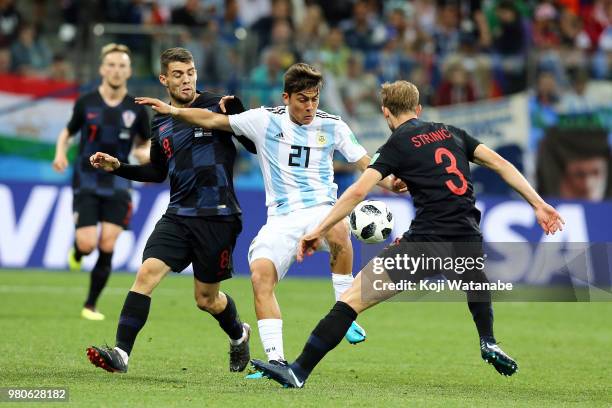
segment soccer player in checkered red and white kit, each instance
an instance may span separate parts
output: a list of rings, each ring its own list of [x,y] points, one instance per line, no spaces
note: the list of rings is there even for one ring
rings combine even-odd
[[[170,271],[180,272],[189,265],[193,264],[195,297],[198,308],[212,315],[230,339],[230,371],[243,371],[249,360],[249,348],[250,326],[239,319],[235,303],[229,295],[220,291],[220,282],[233,276],[232,253],[238,236],[242,229],[241,211],[233,187],[233,168],[237,152],[230,133],[193,126],[175,119],[171,115],[156,114],[153,120],[150,156],[151,162],[146,165],[128,165],[105,153],[97,152],[90,157],[91,166],[131,180],[150,182],[163,182],[169,174],[170,182],[170,201],[167,211],[157,223],[144,249],[142,265],[138,271],[135,281],[126,299],[119,318],[115,348],[91,346],[86,350],[91,363],[110,372],[127,372],[128,360],[138,333],[147,321],[153,290]],[[207,92],[196,91],[197,76],[192,54],[184,48],[170,48],[161,54],[161,73],[158,80],[166,87],[172,106],[219,110],[220,96]],[[239,100],[235,99],[227,107],[230,112],[240,112],[244,110]],[[256,152],[254,144],[242,137],[235,137],[252,153]]]
[[[58,137],[53,168],[62,173],[68,166],[66,151],[70,137],[80,132],[79,152],[75,162],[72,184],[74,221],[76,229],[74,247],[69,251],[68,264],[71,270],[81,270],[82,258],[98,248],[98,259],[91,273],[89,292],[81,313],[82,317],[89,320],[103,320],[105,316],[96,309],[96,303],[111,273],[111,262],[115,244],[121,232],[128,227],[132,212],[130,181],[92,168],[89,163],[89,156],[95,152],[100,151],[116,156],[122,161],[127,161],[130,153],[141,163],[148,162],[150,129],[149,118],[145,109],[134,103],[133,97],[127,93],[127,81],[131,75],[130,52],[127,46],[111,43],[101,49],[101,63],[99,71],[103,81],[95,91],[83,95],[76,101],[71,119]]]
[[[398,241],[381,252],[376,258],[391,259],[405,255],[415,258],[421,256],[421,250],[441,249],[444,254],[455,254],[466,248],[474,256],[482,256],[482,237],[479,227],[480,213],[476,206],[470,172],[469,161],[485,166],[495,171],[533,207],[537,221],[546,234],[553,234],[561,229],[564,222],[556,210],[542,199],[515,167],[493,151],[460,129],[440,123],[422,122],[418,118],[421,111],[418,89],[406,80],[382,85],[382,112],[393,133],[373,158],[369,167],[355,183],[343,194],[327,216],[314,230],[302,237],[298,250],[298,260],[313,253],[327,230],[346,217],[380,180],[392,173],[406,183],[413,197],[416,213],[409,230]],[[392,288],[375,293],[372,289],[374,261],[370,261],[357,276],[353,284],[312,332],[300,356],[291,364],[280,366],[253,359],[253,365],[267,376],[286,386],[301,388],[319,361],[340,342],[344,333],[360,313],[398,293]],[[481,356],[501,374],[509,376],[517,372],[518,364],[501,350],[493,334],[493,310],[489,290],[466,290],[468,305],[479,335]],[[421,270],[407,272],[399,267],[388,268],[385,264],[384,272],[396,282],[400,278],[416,283],[430,276],[429,271]],[[483,269],[473,268],[461,275],[454,271],[443,273],[446,278],[479,283],[487,282]]]

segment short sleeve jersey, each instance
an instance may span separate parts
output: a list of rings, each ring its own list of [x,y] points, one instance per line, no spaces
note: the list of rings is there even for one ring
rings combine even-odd
[[[480,212],[475,206],[475,200],[469,164],[473,160],[474,150],[481,143],[460,129],[440,123],[423,122],[412,118],[397,128],[388,140],[375,154],[369,167],[379,171],[383,177],[393,174],[406,182],[414,201],[416,213],[409,230],[411,234],[446,235],[479,235]]]
[[[89,164],[89,157],[98,151],[107,153],[118,158],[121,162],[126,162],[136,137],[146,140],[150,138],[150,128],[149,117],[144,107],[135,103],[133,96],[126,95],[121,103],[114,107],[108,106],[97,90],[82,96],[76,101],[71,118],[67,126],[70,136],[80,132],[80,142],[78,154],[75,162],[72,187],[75,193],[82,191],[93,192],[100,195],[112,195],[119,191],[127,191],[131,186],[131,182],[125,179],[103,171],[95,169]]]
[[[358,142],[347,124],[338,117],[319,110],[310,124],[301,126],[291,120],[288,110],[285,106],[271,108],[261,108],[248,110],[240,114],[229,116],[230,124],[235,134],[246,136],[255,143],[258,153],[258,159],[263,176],[266,193],[266,203],[269,215],[285,214],[292,211],[325,203],[334,203],[337,198],[337,186],[333,181],[333,151],[338,151],[350,162],[355,162],[366,155],[366,151]]]

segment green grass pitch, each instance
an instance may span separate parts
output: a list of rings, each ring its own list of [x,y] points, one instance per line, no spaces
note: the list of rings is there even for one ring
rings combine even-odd
[[[480,359],[476,333],[465,303],[388,303],[372,309],[358,319],[369,335],[366,342],[353,347],[344,341],[321,363],[302,390],[284,389],[269,380],[245,380],[243,375],[228,372],[228,342],[215,320],[194,306],[192,277],[172,276],[163,281],[154,294],[148,323],[138,336],[127,375],[111,374],[90,365],[84,350],[90,344],[113,343],[118,315],[134,275],[115,273],[98,305],[108,318],[102,322],[85,321],[78,317],[88,281],[87,273],[58,273],[23,271],[0,271],[0,387],[69,387],[70,406],[210,407],[339,406],[361,407],[422,406],[432,407],[477,406],[612,406],[612,303],[499,303],[495,305],[496,335],[503,348],[519,362],[519,373],[511,378],[502,377]],[[278,294],[284,320],[285,355],[292,361],[299,353],[309,333],[334,303],[331,281],[289,278],[279,283]],[[242,318],[256,328],[250,282],[243,277],[223,282],[223,289],[234,296]],[[263,351],[255,328],[251,343],[252,357],[263,358]],[[43,403],[3,404],[3,406],[43,406]]]

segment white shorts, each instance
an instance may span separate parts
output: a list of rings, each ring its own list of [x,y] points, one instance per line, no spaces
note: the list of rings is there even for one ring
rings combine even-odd
[[[286,214],[269,216],[266,224],[262,227],[249,247],[248,258],[249,265],[256,259],[265,258],[271,260],[276,268],[278,280],[282,279],[286,274],[289,268],[296,259],[297,246],[301,237],[315,228],[322,221],[332,208],[332,204],[323,204],[316,206],[297,210]],[[318,250],[329,252],[329,246],[325,240]]]

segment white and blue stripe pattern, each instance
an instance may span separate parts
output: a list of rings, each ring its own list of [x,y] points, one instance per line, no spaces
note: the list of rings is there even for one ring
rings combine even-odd
[[[230,115],[230,124],[236,133],[245,135],[256,143],[258,150],[258,160],[262,171],[266,193],[266,204],[268,208],[268,215],[286,214],[296,210],[336,201],[337,187],[333,181],[333,152],[338,149],[351,163],[361,159],[366,153],[365,149],[354,141],[351,130],[339,117],[318,111],[312,123],[308,125],[298,125],[292,121],[287,108],[283,107],[253,109],[237,115]]]

